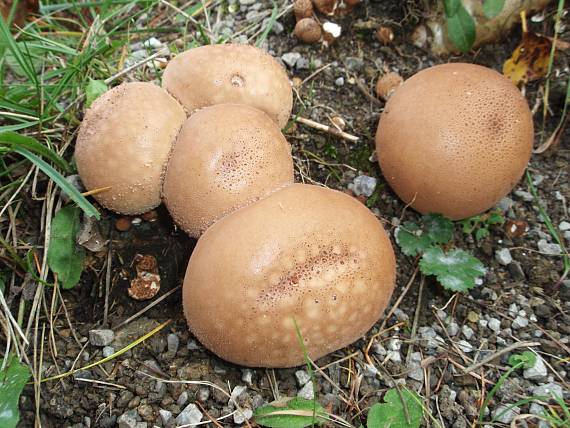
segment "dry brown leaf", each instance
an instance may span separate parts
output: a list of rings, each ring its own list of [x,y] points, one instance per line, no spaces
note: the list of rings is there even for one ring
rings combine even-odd
[[[540,36],[530,32],[524,32],[522,41],[514,51],[511,57],[504,63],[503,70],[503,74],[510,79],[513,83],[517,85],[542,78],[547,74],[549,59],[552,43],[548,38]]]
[[[545,152],[552,147],[553,148],[557,146],[560,142],[564,130],[565,130],[568,119],[568,114],[563,120],[557,127],[549,138],[537,148],[532,152],[536,154],[541,154]]]

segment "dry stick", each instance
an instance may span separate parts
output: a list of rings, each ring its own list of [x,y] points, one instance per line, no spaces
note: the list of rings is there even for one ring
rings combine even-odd
[[[419,265],[417,265],[411,277],[399,297],[384,319],[378,331],[384,330],[388,319],[392,316],[395,311],[399,306],[403,299],[406,295],[414,281],[419,269]]]
[[[105,294],[104,311],[104,315],[103,324],[107,327],[108,318],[109,300],[110,284],[111,280],[112,254],[112,228],[110,228],[109,240],[109,244],[107,258],[107,262],[105,282]]]
[[[489,363],[499,357],[514,350],[519,348],[526,347],[540,346],[542,344],[539,342],[517,342],[508,346],[485,358],[479,362],[473,364],[463,369],[463,373],[467,374]]]
[[[406,358],[406,363],[409,364],[411,359],[411,356],[414,345],[415,338],[419,321],[419,318],[421,310],[421,306],[423,294],[425,276],[422,274],[421,276],[418,294],[417,304],[416,306],[412,328],[410,336],[410,346],[409,346]]]
[[[335,136],[342,138],[351,142],[359,142],[359,137],[353,135],[337,129],[333,127],[319,123],[309,119],[301,117],[296,117],[295,121],[315,129],[320,130]]]
[[[382,103],[368,92],[367,88],[363,85],[359,78],[353,75],[351,77],[353,78],[358,88],[363,95],[370,101],[375,104],[382,107]]]
[[[61,290],[58,286],[57,292],[58,290],[58,295],[62,305],[67,322],[70,328],[70,330],[75,340],[79,347],[82,347],[83,345],[80,341],[75,330],[73,326],[62,295]]]
[[[196,403],[208,418],[216,427],[220,428],[224,428],[216,419],[212,417],[199,401],[194,402]]]
[[[320,73],[326,69],[333,65],[333,63],[329,63],[321,67],[314,72],[306,78],[305,79],[301,81],[298,88],[302,87],[304,84],[312,79]]]
[[[150,309],[162,301],[182,287],[179,285],[151,303],[130,317],[126,320],[117,325],[113,330],[116,330],[122,327],[131,322]]]

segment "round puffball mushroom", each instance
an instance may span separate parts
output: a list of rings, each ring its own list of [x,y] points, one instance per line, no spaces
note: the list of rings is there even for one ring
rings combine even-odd
[[[276,192],[269,196],[222,219],[209,228],[198,242],[189,262],[183,286],[184,312],[192,332],[206,347],[224,359],[241,365],[257,367],[290,367],[302,364],[304,357],[296,336],[295,321],[299,328],[310,357],[316,359],[351,343],[365,334],[381,316],[392,294],[395,278],[395,257],[388,237],[381,224],[369,210],[355,199],[341,192],[310,185],[294,184]]]
[[[162,175],[173,143],[186,116],[183,109],[174,98],[161,88],[150,83],[125,83],[108,91],[97,99],[87,111],[80,127],[75,148],[75,157],[80,177],[88,190],[111,187],[94,195],[97,201],[106,208],[124,214],[141,214],[161,204]]]
[[[285,70],[274,58],[265,52],[252,46],[232,44],[226,45],[208,45],[192,49],[177,56],[167,65],[163,77],[163,87],[178,100],[190,112],[200,108],[216,104],[229,103],[246,104],[264,111],[282,128],[287,124],[292,108],[292,90]]]
[[[295,27],[294,32],[295,36],[300,40],[305,43],[310,44],[318,42],[321,38],[322,32],[320,25],[314,19],[310,18],[305,18],[298,21]]]
[[[292,183],[294,178],[291,148],[278,127],[264,112],[246,105],[232,104],[218,104],[198,111],[185,122],[175,143],[168,164],[163,185],[163,195],[166,206],[176,222],[191,236],[198,237],[211,225],[220,218],[277,190]]]
[[[520,178],[530,158],[533,144],[533,125],[532,116],[526,101],[517,88],[506,78],[493,70],[473,64],[454,63],[437,66],[423,70],[404,82],[390,98],[380,119],[376,135],[376,147],[383,175],[400,198],[421,213],[440,213],[452,219],[461,219],[475,215],[492,207],[511,190]]]

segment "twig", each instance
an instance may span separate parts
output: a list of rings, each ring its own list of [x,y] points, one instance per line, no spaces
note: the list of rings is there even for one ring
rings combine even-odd
[[[410,338],[410,343],[406,357],[406,361],[409,365],[410,362],[417,330],[418,323],[421,310],[421,306],[423,294],[425,276],[422,274],[421,276],[418,294],[417,304],[414,316]]]
[[[157,299],[152,302],[144,308],[142,309],[126,320],[122,322],[113,329],[116,330],[122,327],[131,322],[142,314],[156,305],[181,288],[181,286],[177,286],[177,287],[164,294],[164,295]]]
[[[345,139],[351,142],[358,142],[360,138],[353,135],[337,129],[333,127],[319,123],[309,119],[301,117],[296,117],[295,121],[315,129],[323,131],[335,136]]]
[[[517,342],[508,346],[485,358],[479,362],[473,364],[463,369],[464,374],[468,374],[477,369],[489,363],[499,357],[514,350],[519,348],[526,347],[540,346],[542,344],[539,342]]]
[[[359,79],[358,77],[354,76],[352,76],[355,81],[356,84],[361,93],[370,101],[375,104],[382,107],[382,103],[372,95],[369,92]]]
[[[404,289],[393,306],[385,317],[378,331],[382,331],[386,325],[387,321],[393,314],[399,306],[401,302],[406,295],[414,281],[417,274],[419,270],[419,265],[417,265],[411,277],[406,285]]]
[[[107,257],[107,266],[105,280],[105,295],[104,310],[103,325],[107,326],[108,319],[109,299],[112,265],[112,228],[110,228],[109,239],[109,245]]]

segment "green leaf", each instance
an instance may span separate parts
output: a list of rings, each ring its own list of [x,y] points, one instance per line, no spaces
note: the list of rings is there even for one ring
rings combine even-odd
[[[505,221],[504,216],[499,212],[491,212],[486,222],[487,224],[492,225],[502,225]]]
[[[508,364],[513,367],[517,366],[521,366],[525,369],[532,368],[536,364],[537,358],[533,352],[529,351],[525,351],[520,354],[515,354],[511,355],[508,361]]]
[[[0,373],[0,426],[4,428],[15,428],[19,420],[19,398],[25,385],[28,381],[30,377],[30,372],[27,366],[21,364],[15,355],[4,357],[8,358],[7,365]]]
[[[416,428],[420,426],[423,413],[423,409],[421,405],[421,398],[416,392],[405,389],[401,390],[402,399],[396,389],[391,389],[385,394],[384,399],[385,403],[378,403],[372,406],[368,414],[367,423],[367,428]],[[403,403],[405,403],[409,418],[410,423],[408,423]]]
[[[86,107],[90,107],[91,105],[97,98],[108,90],[108,86],[106,85],[104,81],[99,80],[95,80],[89,77],[89,81],[85,87]]]
[[[505,0],[485,0],[483,4],[483,11],[486,17],[488,18],[492,18],[498,15],[503,9],[505,2]]]
[[[433,247],[426,250],[420,262],[420,270],[426,275],[435,275],[439,283],[445,288],[451,291],[466,291],[475,286],[475,280],[485,274],[486,270],[480,261],[465,251],[457,249],[451,250],[446,255],[440,247]]]
[[[461,220],[459,223],[462,225],[462,229],[463,233],[467,234],[471,234],[481,220],[481,217],[478,215]]]
[[[453,225],[452,221],[446,218],[440,214],[429,214],[423,216],[422,219],[423,223],[428,234],[433,243],[442,244],[446,244],[452,239],[453,235]]]
[[[5,146],[13,150],[19,148],[23,148],[35,153],[51,161],[64,171],[70,171],[71,169],[67,162],[55,152],[39,142],[35,138],[24,136],[11,131],[0,132],[0,146]]]
[[[473,45],[476,35],[476,27],[474,19],[464,7],[460,4],[455,15],[451,16],[448,16],[447,21],[448,35],[453,45],[463,53],[467,53]]]
[[[397,241],[404,254],[410,256],[414,256],[422,253],[434,244],[443,244],[448,242],[452,239],[453,233],[453,223],[448,219],[439,214],[429,214],[422,217],[422,228],[413,222],[405,222],[401,227],[397,229],[396,236]]]
[[[490,235],[489,229],[488,229],[484,227],[480,227],[475,233],[475,237],[477,241],[479,241],[484,238]]]
[[[83,211],[88,216],[92,216],[99,220],[100,214],[94,206],[70,183],[58,172],[48,164],[40,158],[31,153],[25,149],[18,148],[13,150],[25,157],[33,163],[39,168],[59,186]]]
[[[462,6],[461,0],[444,0],[444,7],[445,13],[447,17],[451,17],[457,14],[459,7]]]
[[[77,207],[70,205],[61,209],[52,220],[50,240],[48,252],[48,262],[50,269],[57,273],[60,282],[65,289],[71,288],[78,283],[82,272],[85,255],[84,249],[77,246],[76,242],[76,238],[80,228],[79,214],[80,212]]]
[[[327,415],[322,406],[314,400],[308,400],[299,397],[288,400],[286,403],[275,403],[258,408],[255,412],[255,420],[257,424],[272,428],[304,428],[315,424],[322,425],[326,420]]]

